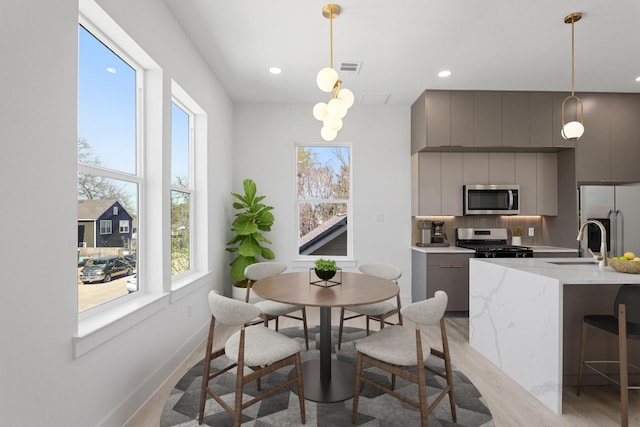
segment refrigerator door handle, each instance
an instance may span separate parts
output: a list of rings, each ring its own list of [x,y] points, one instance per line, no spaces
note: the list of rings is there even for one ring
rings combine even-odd
[[[625,252],[624,247],[625,249],[624,234],[624,216],[621,210],[616,210],[615,215],[616,213],[616,231],[617,233],[618,223],[620,227],[620,231],[621,232],[616,235],[619,236],[619,240],[620,252],[618,256],[623,256]],[[620,220],[618,222],[618,218],[619,216]]]

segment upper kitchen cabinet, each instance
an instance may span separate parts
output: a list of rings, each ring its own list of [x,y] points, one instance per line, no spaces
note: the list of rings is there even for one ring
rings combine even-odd
[[[485,91],[476,91],[474,94],[474,108],[473,121],[474,143],[474,147],[498,147],[502,146],[502,100],[500,92]]]
[[[528,94],[529,96],[529,146],[533,148],[552,147],[553,145],[553,94],[550,92],[532,92]]]
[[[576,160],[576,178],[578,182],[603,181],[610,179],[611,175],[610,130],[610,95],[602,93],[578,94],[583,103],[585,131],[582,137],[577,141],[573,143],[576,148],[575,154]]]
[[[433,91],[429,90],[424,92],[414,103],[411,108],[411,140],[412,154],[423,150],[429,147],[449,147],[451,144],[451,112],[450,91]]]
[[[471,91],[450,91],[450,98],[451,117],[450,122],[451,128],[450,132],[451,142],[451,146],[458,147],[474,147],[474,93]]]
[[[502,147],[530,147],[530,94],[521,92],[503,92],[501,101],[502,115]],[[549,122],[552,115],[549,110]]]
[[[610,115],[611,121],[610,133],[611,137],[611,180],[630,181],[635,182],[640,180],[640,168],[638,164],[640,160],[640,96],[637,94],[611,94],[611,111]]]
[[[585,133],[575,144],[576,162],[576,178],[579,183],[586,183],[635,182],[640,181],[640,169],[637,165],[640,154],[640,94],[624,94],[588,93],[578,95],[583,100]]]
[[[462,153],[444,153],[431,152],[427,153],[417,153],[412,156],[412,216],[437,215],[450,215],[457,216],[462,215],[462,172],[463,168]]]

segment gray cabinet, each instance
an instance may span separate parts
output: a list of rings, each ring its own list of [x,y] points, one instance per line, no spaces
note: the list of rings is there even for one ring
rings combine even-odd
[[[447,311],[468,311],[469,307],[469,259],[473,256],[470,254],[427,254],[426,293],[426,298],[432,297],[437,290],[442,290],[446,292],[448,296],[448,302]]]
[[[640,168],[638,164],[640,160],[640,96],[637,94],[612,94],[610,103],[611,111],[610,115],[611,121],[611,179],[623,181],[640,181]]]
[[[474,147],[474,93],[471,91],[450,91],[450,110],[451,114],[450,127],[451,146],[470,147]]]
[[[462,186],[468,184],[519,184],[521,188],[521,215],[558,215],[557,164],[557,153],[505,153],[467,152],[462,153],[436,152],[423,152],[412,155],[412,216],[431,216],[446,215],[459,216],[463,215],[462,196]]]
[[[637,165],[640,154],[640,94],[627,94],[587,93],[580,96],[585,106],[585,134],[575,143],[576,151],[576,180],[581,183],[614,182],[633,182],[640,181],[640,169]]]
[[[473,117],[474,137],[474,147],[493,147],[502,146],[502,100],[500,92],[486,91],[476,91],[474,94],[474,113]]]
[[[553,94],[550,92],[531,92],[529,95],[529,147],[553,147]]]
[[[586,108],[584,114],[585,133],[575,144],[576,150],[575,154],[576,160],[576,178],[578,182],[603,181],[610,180],[612,175],[610,133],[610,94],[585,94],[580,96]]]
[[[414,103],[411,108],[411,142],[412,154],[423,150],[429,147],[451,146],[450,123],[451,116],[450,105],[450,91],[425,91]]]
[[[514,161],[515,165],[515,181],[520,187],[520,215],[537,215],[537,158],[536,153],[516,153]]]
[[[502,147],[516,147],[521,148],[530,146],[530,104],[529,93],[517,92],[502,92]]]
[[[577,248],[575,252],[550,252],[538,251],[534,250],[533,255],[534,258],[571,258],[578,257],[578,251]]]
[[[558,216],[558,204],[557,157],[555,153],[536,153],[536,201],[537,205],[536,209],[537,215]]]

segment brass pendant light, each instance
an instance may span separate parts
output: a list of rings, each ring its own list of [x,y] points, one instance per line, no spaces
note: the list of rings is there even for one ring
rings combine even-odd
[[[336,4],[328,4],[323,7],[322,12],[323,16],[330,20],[330,66],[321,69],[316,78],[316,82],[319,88],[324,92],[330,92],[330,99],[327,103],[321,102],[317,103],[313,108],[313,114],[316,119],[323,122],[323,126],[321,130],[321,136],[326,141],[333,141],[342,127],[342,119],[346,116],[348,109],[354,104],[354,96],[351,91],[342,87],[342,83],[337,72],[333,67],[333,40],[332,23],[334,18],[339,16],[341,12],[340,6]]]
[[[582,18],[582,12],[575,12],[568,15],[563,19],[566,24],[571,24],[572,37],[571,50],[571,63],[572,67],[571,74],[571,95],[565,98],[562,103],[562,127],[561,134],[564,139],[571,141],[576,141],[584,134],[584,118],[583,103],[574,93],[574,23],[578,21]],[[567,123],[565,119],[565,110],[567,106],[567,101],[572,100],[576,108],[575,115],[575,120],[571,121]]]

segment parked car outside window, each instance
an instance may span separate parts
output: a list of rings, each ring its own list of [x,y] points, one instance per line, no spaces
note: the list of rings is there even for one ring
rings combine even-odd
[[[133,274],[134,267],[123,257],[111,257],[107,258],[89,259],[81,270],[80,279],[85,284],[96,282],[109,282],[113,277],[127,276]]]

